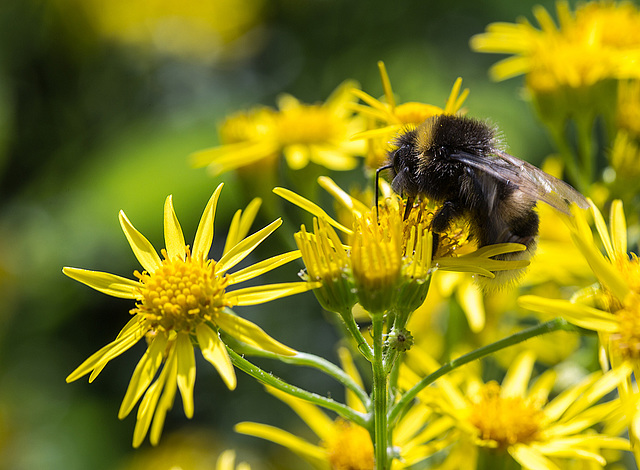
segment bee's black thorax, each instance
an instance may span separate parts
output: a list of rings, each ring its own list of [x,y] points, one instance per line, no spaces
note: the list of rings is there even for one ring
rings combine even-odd
[[[389,153],[389,164],[393,165],[393,175],[392,186],[395,191],[410,198],[425,197],[442,204],[442,209],[435,217],[433,230],[444,231],[452,220],[464,215],[469,219],[472,236],[482,245],[509,242],[522,243],[531,247],[538,232],[538,217],[534,210],[536,200],[527,196],[516,188],[451,157],[459,152],[485,157],[495,152],[499,144],[494,129],[481,121],[456,116],[442,115],[428,119],[417,128],[403,133],[395,142],[397,148]]]

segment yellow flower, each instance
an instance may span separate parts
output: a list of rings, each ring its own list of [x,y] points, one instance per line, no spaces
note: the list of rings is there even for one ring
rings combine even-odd
[[[287,252],[232,273],[228,271],[243,260],[282,223],[278,220],[250,236],[246,236],[255,217],[259,201],[254,201],[243,214],[239,211],[231,224],[223,255],[218,261],[208,258],[213,239],[213,224],[217,202],[222,188],[221,183],[210,198],[198,226],[192,249],[188,247],[174,211],[171,195],[166,200],[164,210],[164,228],[166,249],[162,250],[163,260],[148,240],[134,228],[121,210],[119,217],[122,228],[136,257],[144,269],[142,273],[135,271],[136,281],[108,273],[65,267],[64,274],[105,294],[136,301],[135,307],[131,311],[132,317],[115,340],[97,351],[66,378],[68,383],[89,374],[89,381],[93,381],[109,361],[123,353],[143,338],[147,339],[148,348],[136,367],[119,411],[119,418],[124,419],[141,398],[133,442],[135,447],[140,445],[151,425],[151,443],[156,444],[159,440],[166,414],[173,404],[177,388],[181,392],[185,415],[190,418],[194,412],[193,393],[195,378],[195,361],[193,343],[197,342],[205,359],[216,368],[229,389],[236,388],[236,376],[224,344],[219,337],[220,331],[254,347],[279,354],[292,355],[295,351],[279,343],[254,324],[234,314],[228,308],[237,305],[254,305],[308,290],[316,284],[301,282],[276,284],[228,290],[230,286],[256,277],[299,257],[299,252]]]
[[[456,228],[440,236],[438,250],[433,254],[430,227],[431,220],[435,212],[422,203],[413,209],[405,219],[405,206],[401,198],[395,194],[384,200],[377,211],[350,196],[328,178],[322,176],[319,181],[352,216],[354,229],[347,228],[327,214],[321,207],[291,191],[284,188],[273,189],[276,194],[311,213],[326,224],[314,237],[306,238],[310,244],[319,246],[313,250],[321,252],[331,245],[342,265],[341,272],[353,276],[359,301],[367,309],[372,312],[384,311],[392,305],[406,315],[419,307],[426,296],[429,285],[427,281],[434,269],[462,272],[469,272],[493,278],[495,271],[521,268],[527,265],[527,261],[503,261],[492,259],[496,255],[510,251],[519,250],[524,247],[514,244],[501,244],[488,246],[457,256],[465,242]],[[341,254],[338,237],[327,226],[335,227],[348,237],[350,249]],[[303,256],[303,260],[314,270],[318,265],[316,257]],[[310,278],[315,281],[325,281],[332,278],[331,274]],[[303,253],[310,253],[312,249],[300,248]]]
[[[492,67],[491,74],[495,80],[502,80],[526,73],[527,87],[538,93],[551,92],[562,87],[576,88],[587,87],[606,79],[640,77],[640,69],[638,65],[640,40],[640,14],[632,3],[590,2],[578,5],[574,13],[570,11],[567,1],[557,1],[556,6],[559,26],[555,25],[549,13],[542,6],[536,6],[533,12],[541,28],[536,28],[523,18],[516,23],[493,23],[488,26],[485,33],[471,37],[471,47],[477,51],[484,52],[513,54],[513,56],[499,62]]]
[[[444,468],[475,468],[482,453],[490,454],[493,462],[503,459],[514,460],[524,468],[556,470],[566,459],[588,462],[599,467],[607,464],[601,452],[607,449],[630,449],[626,439],[599,434],[590,428],[599,423],[606,421],[609,415],[620,408],[620,400],[601,402],[604,397],[628,377],[631,371],[627,366],[604,374],[597,372],[564,391],[547,403],[548,398],[555,381],[555,372],[550,370],[541,375],[533,385],[529,384],[535,360],[533,353],[525,352],[514,360],[501,384],[494,382],[484,383],[477,372],[466,369],[463,384],[445,377],[437,380],[435,388],[426,389],[419,397],[430,404],[443,418],[443,427],[439,438],[452,445]],[[423,364],[428,370],[432,369],[432,364]],[[415,356],[415,349],[408,352]]]
[[[602,349],[601,360],[605,366],[608,360],[615,366],[625,360],[632,360],[636,369],[640,372],[640,261],[635,254],[627,252],[627,241],[626,224],[621,201],[617,200],[612,203],[611,212],[610,234],[599,210],[592,205],[596,228],[606,251],[607,256],[603,255],[596,246],[590,229],[583,213],[578,211],[574,213],[575,217],[567,219],[574,241],[582,253],[601,285],[600,290],[587,289],[575,294],[573,301],[527,296],[520,297],[519,304],[534,311],[555,313],[562,316],[572,323],[580,327],[596,331],[600,334]]]
[[[444,108],[429,104],[417,102],[408,102],[397,104],[393,92],[389,78],[383,62],[378,62],[384,92],[385,102],[379,100],[361,90],[355,89],[351,92],[365,102],[367,106],[357,105],[355,109],[370,120],[370,125],[368,130],[359,134],[354,138],[367,139],[369,144],[367,159],[367,167],[372,168],[378,168],[385,162],[389,144],[398,132],[411,126],[416,126],[432,116],[443,114],[457,114],[469,92],[468,88],[461,92],[462,79],[458,77],[453,86]]]
[[[192,164],[196,167],[208,166],[210,171],[215,175],[283,154],[290,169],[297,170],[303,168],[312,162],[332,170],[350,170],[357,166],[359,157],[364,153],[364,145],[360,142],[351,142],[350,137],[363,129],[363,121],[348,108],[354,97],[349,91],[357,85],[351,81],[346,81],[337,88],[324,104],[306,105],[290,95],[283,95],[278,100],[278,111],[262,107],[232,116],[226,121],[221,130],[222,145],[197,152],[192,155]]]
[[[214,2],[176,2],[168,0],[114,0],[107,2],[96,0],[69,1],[54,0],[61,8],[70,9],[88,20],[98,33],[108,38],[139,46],[153,47],[165,53],[177,54],[207,60],[215,59],[224,53],[225,47],[240,37],[259,22],[264,0],[218,0]],[[235,55],[251,53],[246,46],[244,52],[236,43],[233,49]]]
[[[286,431],[272,426],[253,422],[243,422],[236,425],[235,430],[240,433],[262,438],[284,446],[297,454],[316,468],[324,470],[372,470],[374,466],[374,451],[369,432],[364,428],[339,418],[334,420],[317,407],[303,400],[270,388],[268,391],[291,407],[305,422],[317,436],[319,443],[313,443]],[[394,429],[392,445],[396,454],[391,467],[394,470],[409,468],[435,452],[439,448],[429,445],[422,445],[422,440],[431,433],[423,429],[431,414],[431,409],[418,403],[405,414]],[[359,385],[363,384],[347,348],[339,348],[339,354],[343,368]],[[366,406],[353,394],[347,392],[347,404],[354,410],[364,412]]]

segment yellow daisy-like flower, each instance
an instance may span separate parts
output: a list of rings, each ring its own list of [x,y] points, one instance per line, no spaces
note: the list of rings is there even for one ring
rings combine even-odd
[[[339,418],[334,420],[319,408],[303,400],[273,389],[267,390],[291,407],[318,437],[318,443],[314,443],[281,429],[268,425],[252,422],[243,422],[236,425],[235,430],[240,433],[262,438],[285,446],[318,469],[325,470],[372,470],[374,466],[374,450],[370,435],[365,428]],[[440,445],[424,445],[423,442],[431,439],[432,432],[439,433],[435,428],[424,430],[425,424],[429,422],[432,411],[422,404],[417,404],[408,411],[394,428],[392,445],[396,455],[391,466],[393,470],[409,468],[442,448]],[[362,385],[362,381],[353,362],[351,355],[346,348],[339,348],[339,354],[343,368],[358,384]],[[353,393],[347,393],[347,404],[354,410],[364,412],[366,407]]]
[[[89,374],[89,381],[93,381],[109,361],[123,353],[145,337],[149,347],[136,367],[119,411],[119,418],[124,419],[141,398],[133,441],[135,447],[140,445],[151,426],[151,443],[158,444],[166,413],[173,405],[177,389],[181,394],[185,415],[190,418],[194,412],[193,392],[195,380],[195,361],[193,343],[197,343],[205,359],[216,368],[230,390],[236,387],[236,376],[224,344],[218,334],[222,332],[252,346],[278,354],[291,355],[296,352],[273,339],[257,326],[230,312],[229,307],[258,304],[311,289],[317,284],[302,282],[276,284],[228,290],[230,286],[256,277],[299,257],[298,251],[279,255],[232,273],[231,269],[244,259],[282,223],[278,220],[252,235],[247,236],[259,206],[259,199],[250,204],[245,212],[238,211],[231,225],[222,257],[217,261],[208,258],[213,239],[213,224],[217,203],[223,184],[217,188],[207,204],[197,229],[192,250],[187,246],[174,210],[171,195],[166,200],[164,210],[164,229],[166,249],[162,250],[163,260],[148,240],[134,228],[121,210],[119,217],[122,228],[136,257],[144,269],[142,273],[135,271],[136,281],[108,273],[65,267],[64,274],[105,294],[136,301],[131,318],[115,340],[97,351],[66,378],[68,383]]]
[[[576,88],[587,87],[606,79],[639,77],[640,14],[635,6],[629,2],[620,3],[603,1],[579,4],[572,14],[567,1],[557,1],[556,6],[559,26],[555,25],[549,13],[541,6],[535,7],[533,12],[541,28],[536,28],[525,19],[521,19],[516,23],[493,23],[488,26],[485,33],[472,37],[471,46],[475,51],[484,52],[513,54],[513,56],[499,62],[491,68],[492,79],[502,80],[525,73],[528,87],[538,93],[550,92],[562,87]]]
[[[561,315],[575,325],[598,332],[601,340],[601,360],[604,366],[610,361],[614,366],[626,360],[631,360],[637,372],[640,372],[640,261],[635,254],[627,252],[626,224],[621,201],[615,200],[611,207],[611,233],[607,229],[606,224],[601,214],[596,207],[592,205],[596,228],[606,251],[607,256],[603,255],[597,247],[583,212],[576,211],[573,217],[567,219],[575,243],[582,253],[601,285],[601,289],[597,291],[590,289],[577,293],[572,301],[531,296],[520,297],[519,304],[534,311],[547,312]]]
[[[604,422],[610,414],[620,408],[620,400],[600,401],[631,374],[630,367],[623,367],[604,374],[596,372],[547,402],[557,374],[551,370],[541,375],[533,385],[529,385],[535,360],[533,353],[525,352],[514,360],[501,384],[494,382],[484,383],[476,371],[466,370],[462,384],[444,377],[436,381],[436,387],[424,390],[419,397],[429,403],[443,418],[440,438],[452,445],[444,468],[475,468],[483,453],[490,453],[494,462],[504,458],[515,461],[525,469],[546,470],[557,470],[562,461],[587,462],[597,468],[602,468],[606,463],[601,450],[613,449],[630,450],[626,439],[600,434],[591,428],[595,425]],[[424,364],[427,370],[432,370],[432,364]]]
[[[405,207],[401,198],[394,194],[385,199],[377,211],[352,197],[328,178],[320,177],[319,183],[332,194],[338,203],[351,213],[354,222],[353,231],[335,220],[316,204],[287,189],[281,188],[274,189],[275,193],[312,214],[325,223],[314,237],[297,237],[304,261],[311,267],[309,274],[317,272],[310,280],[324,282],[335,277],[336,269],[341,265],[340,272],[352,275],[360,303],[374,313],[390,308],[390,302],[395,302],[394,307],[407,314],[418,308],[426,296],[428,288],[427,281],[434,269],[449,271],[468,272],[492,278],[496,271],[522,268],[529,264],[527,260],[507,261],[496,260],[491,257],[507,252],[521,250],[524,246],[515,244],[500,244],[487,246],[470,252],[460,248],[467,243],[456,228],[440,236],[437,252],[432,254],[432,236],[430,225],[435,210],[429,210],[423,202],[417,206],[405,217]],[[335,227],[349,239],[349,250],[341,252],[342,244],[329,226]],[[324,262],[335,257],[336,263]],[[314,257],[303,255],[310,252]],[[315,253],[324,253],[321,257]]]
[[[355,109],[370,120],[370,125],[368,130],[357,135],[357,139],[367,139],[369,144],[366,165],[371,168],[379,168],[385,161],[390,142],[398,132],[409,127],[418,125],[433,116],[443,114],[455,114],[459,112],[469,92],[468,88],[461,91],[462,78],[458,78],[453,86],[444,108],[425,103],[415,102],[408,102],[397,104],[394,96],[389,77],[383,62],[378,62],[384,93],[385,102],[375,98],[363,91],[355,89],[351,92],[369,106],[357,105]]]
[[[274,156],[283,155],[290,169],[298,170],[312,162],[332,170],[349,170],[356,167],[360,157],[364,152],[364,143],[350,140],[351,136],[364,129],[363,119],[353,114],[349,107],[355,98],[350,92],[357,84],[351,81],[346,81],[335,90],[325,103],[312,105],[304,104],[291,95],[283,95],[278,100],[278,111],[262,107],[230,117],[223,125],[221,131],[222,145],[197,152],[192,155],[192,164],[196,167],[207,166],[214,175],[249,165]]]

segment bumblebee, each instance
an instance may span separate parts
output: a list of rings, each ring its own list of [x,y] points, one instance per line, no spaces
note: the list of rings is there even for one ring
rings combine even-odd
[[[431,224],[434,234],[445,232],[453,220],[464,216],[468,220],[471,238],[481,246],[502,243],[519,243],[528,247],[523,256],[531,256],[535,248],[540,219],[534,208],[539,200],[569,215],[571,202],[582,208],[590,207],[585,197],[568,184],[544,172],[538,168],[505,152],[496,129],[477,119],[450,115],[438,115],[428,119],[414,129],[406,131],[397,137],[394,147],[388,154],[387,164],[377,170],[377,175],[384,169],[391,169],[391,186],[395,192],[407,197],[407,211],[411,210],[415,198],[426,198],[440,204]]]

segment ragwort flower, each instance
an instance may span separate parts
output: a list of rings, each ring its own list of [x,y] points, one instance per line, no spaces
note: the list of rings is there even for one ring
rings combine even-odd
[[[502,261],[491,258],[502,253],[523,249],[523,245],[511,244],[500,244],[483,247],[470,252],[460,248],[468,244],[457,228],[440,235],[437,251],[433,254],[430,224],[435,212],[422,203],[414,207],[406,218],[403,200],[397,195],[391,195],[383,201],[377,211],[368,207],[342,190],[330,178],[320,177],[319,183],[332,194],[338,203],[351,213],[353,229],[348,228],[333,218],[318,205],[285,188],[273,189],[276,194],[311,213],[324,223],[315,223],[319,230],[313,236],[301,235],[296,236],[311,280],[324,283],[336,281],[347,282],[341,289],[332,291],[343,293],[353,290],[362,306],[372,313],[393,309],[407,320],[410,313],[419,307],[426,296],[432,271],[438,269],[449,271],[468,272],[493,278],[495,271],[523,268],[528,261]],[[348,241],[346,250],[331,227],[342,232]],[[336,304],[345,305],[345,297],[342,293]],[[330,290],[320,288],[325,296]],[[304,256],[310,253],[314,256]],[[326,305],[326,300],[320,300]]]
[[[546,372],[529,386],[535,360],[533,353],[525,351],[514,360],[501,384],[493,381],[484,383],[476,370],[466,369],[462,383],[444,376],[436,381],[435,386],[423,391],[418,397],[434,408],[436,413],[442,416],[440,434],[434,438],[452,445],[443,468],[476,468],[484,453],[490,453],[494,463],[504,459],[516,462],[526,469],[557,470],[561,462],[587,462],[595,468],[602,468],[607,463],[601,452],[608,449],[629,450],[629,442],[625,439],[597,433],[592,427],[605,421],[609,415],[620,408],[620,400],[600,401],[628,377],[631,370],[625,367],[603,374],[598,371],[548,401],[556,376],[552,369]],[[415,373],[421,376],[434,370],[432,361],[421,360]],[[415,361],[418,350],[414,349],[408,352]],[[417,379],[405,376],[410,384]],[[505,461],[505,468],[512,466]]]
[[[231,225],[222,257],[217,261],[209,258],[213,237],[213,224],[217,202],[222,188],[221,183],[210,198],[198,226],[192,249],[185,244],[183,233],[174,211],[171,196],[166,199],[164,210],[165,247],[161,259],[149,241],[135,229],[121,210],[119,217],[122,228],[136,257],[144,269],[142,273],[135,271],[136,281],[108,273],[65,267],[64,274],[97,290],[112,296],[136,301],[131,319],[114,340],[91,356],[66,378],[70,382],[89,374],[89,381],[93,381],[109,361],[123,353],[144,337],[148,343],[147,350],[135,369],[119,411],[119,418],[124,419],[141,399],[133,441],[135,447],[139,447],[151,425],[151,443],[157,445],[167,411],[172,408],[177,389],[181,394],[185,415],[190,418],[194,411],[193,393],[195,378],[195,361],[193,344],[197,343],[205,359],[215,367],[229,389],[236,388],[236,376],[229,356],[218,334],[223,332],[242,342],[277,354],[292,355],[296,352],[273,339],[257,326],[230,311],[229,307],[258,304],[308,290],[316,285],[311,283],[299,282],[267,285],[230,290],[233,285],[256,277],[299,257],[298,251],[279,255],[232,273],[231,269],[244,259],[282,223],[279,219],[252,235],[247,236],[260,202],[255,200],[244,213],[238,212]]]
[[[389,77],[383,62],[378,62],[384,93],[384,101],[377,99],[365,92],[358,89],[353,89],[352,93],[363,101],[367,106],[359,105],[353,106],[359,113],[369,119],[369,125],[366,131],[356,135],[353,139],[366,139],[368,143],[367,166],[371,168],[377,168],[381,166],[386,158],[389,144],[399,131],[418,125],[430,117],[442,114],[455,114],[460,112],[463,103],[469,92],[468,88],[461,91],[462,78],[459,78],[455,81],[444,108],[426,103],[414,102],[396,103]]]
[[[516,23],[494,23],[487,26],[485,33],[471,37],[471,47],[480,52],[503,53],[514,55],[495,64],[490,71],[493,79],[502,80],[525,73],[527,86],[536,93],[552,92],[563,87],[576,89],[591,86],[602,80],[639,77],[640,13],[631,2],[590,2],[579,4],[574,13],[570,11],[568,2],[559,0],[556,4],[559,27],[555,25],[549,13],[541,6],[535,7],[533,12],[541,28],[536,28],[525,19],[521,19]]]
[[[596,228],[606,251],[606,257],[602,254],[596,245],[589,226],[583,213],[576,210],[573,217],[567,219],[574,241],[584,256],[600,284],[600,288],[596,290],[589,288],[575,294],[572,301],[557,299],[547,299],[535,296],[524,296],[519,299],[520,306],[542,312],[551,312],[561,315],[570,322],[580,327],[598,332],[601,340],[601,360],[605,366],[610,361],[614,366],[626,360],[631,360],[634,364],[636,371],[640,372],[640,261],[634,253],[628,254],[626,224],[621,201],[617,200],[612,203],[611,212],[610,234],[602,216],[596,207],[592,205]]]
[[[351,141],[351,136],[364,129],[362,118],[354,115],[348,106],[355,99],[349,91],[357,85],[351,81],[346,81],[335,90],[325,103],[309,105],[302,103],[293,96],[285,94],[278,99],[278,110],[260,107],[245,113],[240,113],[230,117],[221,128],[222,145],[197,152],[191,156],[194,167],[207,167],[215,175],[282,155],[291,169],[298,170],[312,162],[332,170],[350,170],[357,166],[360,157],[364,152],[364,143]]]

